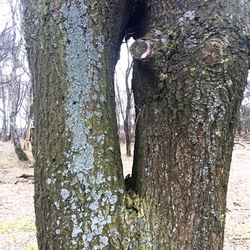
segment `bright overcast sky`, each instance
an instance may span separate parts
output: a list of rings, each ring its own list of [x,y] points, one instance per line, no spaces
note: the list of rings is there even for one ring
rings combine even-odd
[[[6,23],[10,21],[10,6],[7,0],[0,0],[0,29],[1,31],[4,27]]]

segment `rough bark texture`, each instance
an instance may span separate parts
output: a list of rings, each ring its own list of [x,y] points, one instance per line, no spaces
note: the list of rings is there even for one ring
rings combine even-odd
[[[34,128],[35,176],[35,205],[37,232],[39,249],[102,249],[106,248],[121,249],[121,219],[119,215],[123,198],[123,180],[115,113],[113,81],[113,74],[121,40],[119,33],[122,28],[122,19],[121,10],[125,8],[123,1],[34,1],[24,0],[24,14],[26,25],[26,39],[33,80],[34,102]]]
[[[225,220],[226,196],[234,134],[236,129],[242,95],[247,81],[248,55],[246,31],[249,19],[245,12],[249,7],[249,2],[245,1],[149,1],[146,16],[148,23],[143,35],[141,45],[147,41],[154,44],[154,55],[143,57],[136,55],[133,78],[133,86],[138,119],[136,134],[135,155],[132,182],[135,191],[151,205],[147,209],[149,214],[155,214],[150,226],[154,243],[158,245],[158,249],[223,249],[223,235]]]
[[[233,142],[239,107],[247,77],[247,57],[246,36],[248,32],[244,12],[249,6],[247,1],[209,1],[166,1],[160,0],[137,1],[107,0],[63,1],[23,0],[27,45],[33,81],[35,126],[34,146],[35,166],[35,200],[36,220],[39,249],[211,249],[222,249],[227,185]],[[135,62],[133,84],[138,120],[136,132],[135,157],[132,180],[127,181],[129,192],[125,192],[115,118],[113,79],[115,65],[122,36],[128,38],[132,33],[135,38],[147,40],[153,52]]]

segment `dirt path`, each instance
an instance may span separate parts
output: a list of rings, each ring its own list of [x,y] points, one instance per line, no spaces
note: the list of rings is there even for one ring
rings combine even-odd
[[[236,144],[234,149],[230,175],[228,191],[227,200],[227,208],[225,236],[225,249],[232,250],[250,250],[250,144]]]
[[[19,162],[14,152],[12,144],[0,142],[0,250],[30,250],[35,249],[36,243],[34,219],[34,209],[33,204],[34,186],[31,180],[27,180],[23,178],[17,178],[24,174],[29,175],[33,174],[32,162],[27,163]],[[32,152],[28,152],[30,158]]]
[[[30,163],[20,163],[16,158],[13,147],[10,143],[4,143],[0,142],[0,250],[36,250],[36,244],[34,218],[33,197],[33,184],[31,180],[26,180],[18,177],[24,174],[30,175],[34,173]],[[250,250],[250,160],[250,144],[236,144],[233,155],[228,192],[226,228],[225,233],[225,243],[224,250]],[[125,157],[124,146],[121,148],[124,164],[124,171],[125,177],[131,170],[132,158]]]
[[[32,181],[23,179],[17,177],[23,174],[33,174],[33,169],[29,168],[14,168],[10,169],[0,169],[0,250],[15,250],[30,249],[36,244],[35,231],[34,219],[33,196],[34,191]]]

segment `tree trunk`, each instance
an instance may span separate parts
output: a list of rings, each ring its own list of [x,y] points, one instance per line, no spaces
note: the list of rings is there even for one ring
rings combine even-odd
[[[119,47],[123,37],[118,33],[122,28],[123,19],[124,1],[111,0],[105,1],[52,1],[48,3],[40,2],[39,7],[35,1],[24,0],[24,14],[26,21],[26,31],[29,59],[33,80],[34,108],[35,205],[38,243],[39,249],[108,249],[122,249],[123,205],[123,192],[124,186],[115,113],[115,99],[113,82],[115,65],[119,54]]]
[[[2,129],[2,133],[1,140],[5,142],[8,141],[8,124],[7,113],[6,96],[6,91],[4,86],[1,87],[2,97],[2,109],[1,109],[3,117]]]
[[[49,1],[23,0],[26,38],[33,83],[34,102],[35,200],[36,222],[39,249],[214,249],[222,249],[227,185],[233,142],[241,100],[247,76],[247,48],[244,42],[244,35],[249,31],[242,7],[250,8],[247,0],[243,7],[235,0],[227,6],[227,1],[198,3],[193,1],[125,1],[121,0],[91,1]],[[136,131],[135,154],[132,180],[128,179],[125,187],[123,179],[115,114],[115,102],[113,80],[115,65],[123,35],[132,34],[127,31],[133,30],[134,37],[139,38],[132,49],[135,59],[133,85],[138,119]],[[138,13],[145,13],[138,21]]]
[[[128,93],[127,91],[127,102],[125,114],[124,125],[125,140],[126,144],[126,155],[130,157],[131,155],[131,141],[132,137],[131,132],[132,127],[131,122],[131,93]]]
[[[28,119],[27,125],[24,136],[24,144],[23,149],[26,150],[30,149],[31,133],[32,123],[32,119],[30,116]]]
[[[161,1],[147,1],[151,8],[147,11],[148,23],[143,40],[138,40],[131,48],[132,54],[136,59],[133,76],[133,87],[138,116],[132,184],[135,191],[151,205],[147,209],[149,214],[155,214],[150,227],[155,244],[158,242],[158,249],[222,249],[225,220],[226,196],[233,144],[243,92],[247,82],[248,64],[247,56],[248,50],[244,30],[248,17],[244,15],[244,10],[237,1],[219,1],[212,2],[178,1],[169,2]],[[244,8],[249,8],[249,3],[245,2]]]
[[[18,57],[21,45],[21,39],[17,44],[16,38],[16,34],[17,24],[15,19],[16,17],[17,12],[16,7],[15,7],[13,2],[10,2],[12,22],[12,27],[13,31],[11,41],[11,68],[12,66],[10,77],[10,84],[8,89],[9,91],[10,114],[10,139],[12,139],[14,144],[15,151],[20,161],[27,161],[29,160],[27,155],[26,154],[22,149],[17,128],[16,122],[18,111],[20,95],[20,79],[18,79],[18,67],[19,61]]]
[[[126,155],[130,157],[131,155],[131,125],[130,118],[131,120],[130,111],[128,111],[128,107],[127,105],[126,112],[126,117],[124,121],[124,131],[125,135],[126,151]]]
[[[18,112],[18,104],[17,106],[19,96],[19,92],[18,85],[16,77],[16,69],[15,64],[16,64],[15,60],[17,60],[16,55],[13,60],[13,67],[11,77],[11,84],[9,87],[9,92],[10,114],[9,118],[10,128],[10,140],[12,140],[14,144],[15,152],[17,156],[20,161],[29,161],[28,157],[22,148],[19,137],[17,126],[16,124],[16,120]]]
[[[28,150],[30,147],[31,138],[32,132],[31,132],[33,125],[33,107],[32,102],[29,106],[28,120],[27,123],[25,132],[24,137],[24,144],[23,148],[24,150]]]
[[[29,160],[27,155],[26,154],[23,150],[20,142],[19,135],[17,130],[16,121],[16,116],[15,112],[11,112],[10,115],[10,127],[11,139],[12,139],[14,144],[15,152],[17,156],[20,161],[27,161]]]
[[[122,121],[124,121],[124,114],[123,110],[122,101],[120,93],[120,89],[118,83],[118,81],[117,76],[115,71],[115,82],[114,84],[116,89],[115,94],[116,92],[116,116],[118,127],[118,133],[120,137],[121,128],[122,130],[121,123],[121,118],[122,116]]]
[[[132,62],[130,62],[128,45],[126,42],[127,52],[128,50],[127,56],[128,60],[127,61],[127,68],[125,73],[125,77],[126,95],[126,106],[124,123],[124,127],[126,146],[126,155],[130,157],[131,156],[131,152],[132,134],[132,123],[131,119],[132,119],[131,113],[132,105],[132,90],[130,85],[129,87],[129,79],[132,68]]]

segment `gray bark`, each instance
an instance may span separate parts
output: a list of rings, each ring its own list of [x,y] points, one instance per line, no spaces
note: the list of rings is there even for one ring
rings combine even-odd
[[[38,1],[24,1],[24,13],[26,24],[26,38],[33,81],[34,107],[34,156],[36,161],[35,166],[35,202],[37,233],[39,249],[100,249],[105,248],[122,249],[123,241],[123,233],[121,229],[123,225],[123,178],[115,114],[113,75],[116,61],[118,56],[121,37],[119,35],[123,19],[121,12],[124,8],[124,1],[109,1],[103,2],[79,1],[53,1],[48,4]]]
[[[150,226],[154,241],[160,249],[223,249],[223,244],[227,186],[233,146],[233,141],[239,114],[239,109],[247,81],[248,57],[247,34],[245,30],[249,30],[249,16],[244,15],[249,6],[249,2],[225,1],[206,2],[182,1],[147,1],[151,7],[147,12],[148,22],[143,35],[132,47],[132,53],[136,61],[134,69],[133,84],[138,120],[136,134],[135,154],[132,181],[133,188],[137,194],[155,207],[154,212],[157,222],[153,220]]]
[[[198,2],[190,1],[114,1],[45,1],[23,0],[27,46],[33,82],[35,125],[34,143],[35,159],[35,200],[36,220],[39,249],[222,249],[227,185],[234,135],[239,111],[239,107],[246,81],[248,48],[245,42],[250,31],[246,13],[249,9],[249,2],[207,1]],[[115,114],[115,105],[113,81],[114,70],[122,38],[131,34],[150,45],[146,54],[137,58],[134,68],[133,86],[137,111],[137,120],[135,154],[132,179],[127,180],[126,187],[123,179]],[[145,14],[138,21],[139,13]]]

